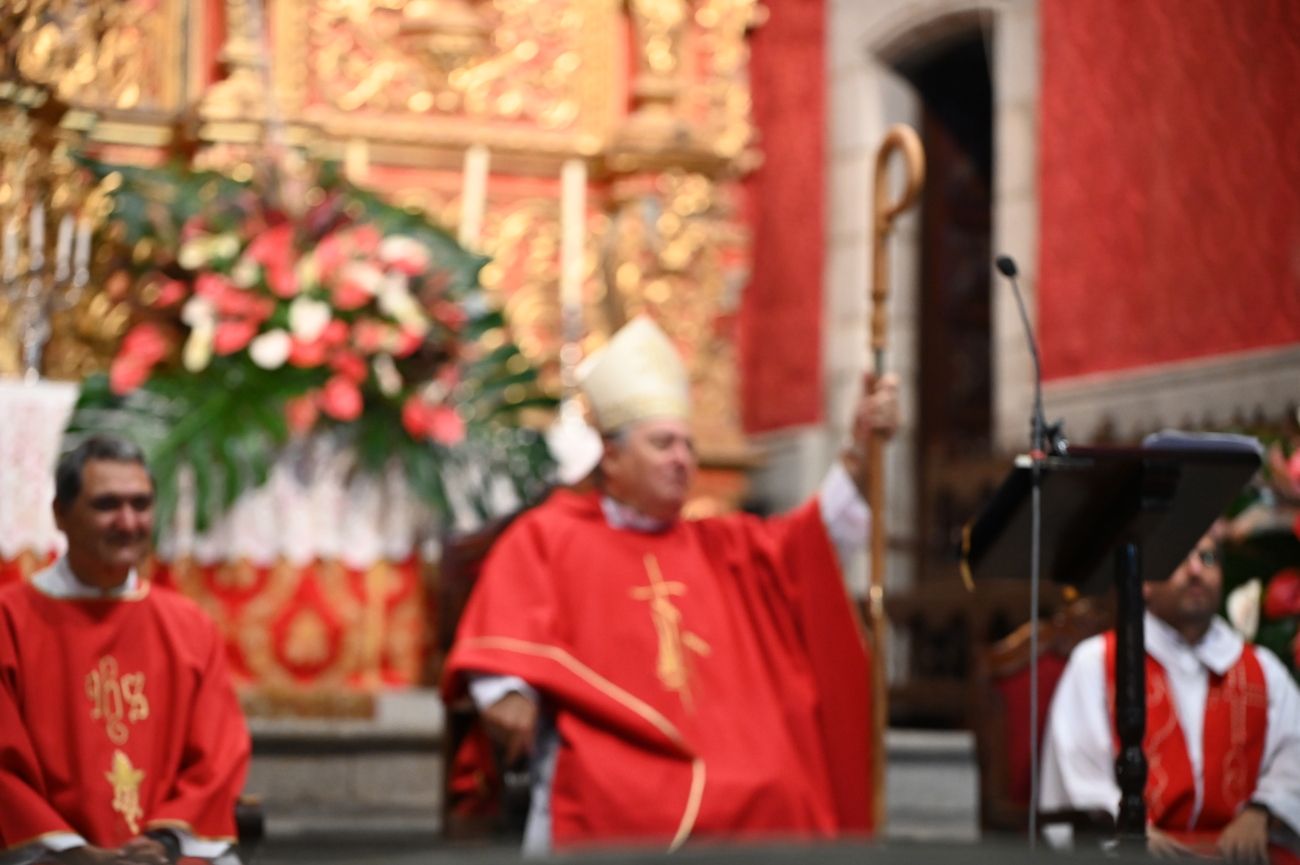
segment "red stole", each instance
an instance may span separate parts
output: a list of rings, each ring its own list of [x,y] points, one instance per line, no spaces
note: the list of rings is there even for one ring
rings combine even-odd
[[[1147,722],[1143,746],[1149,765],[1145,794],[1149,823],[1167,832],[1217,832],[1234,818],[1255,789],[1267,731],[1267,685],[1253,646],[1245,645],[1237,662],[1222,676],[1210,671],[1203,729],[1203,798],[1199,814],[1195,813],[1196,788],[1186,742],[1178,720],[1174,699],[1163,667],[1150,654],[1146,655]],[[1105,638],[1105,664],[1108,706],[1114,707],[1116,638],[1112,630]]]
[[[0,589],[0,821],[0,847],[22,846],[52,832],[75,832],[97,846],[117,847],[152,827],[179,827],[200,838],[234,841],[234,804],[244,782],[249,753],[248,733],[226,670],[224,643],[214,625],[194,603],[168,590],[147,587],[131,598],[109,601],[57,600],[24,583]]]
[[[816,837],[869,832],[870,826],[869,667],[816,502],[775,520],[735,517],[679,523],[660,534],[642,534],[608,527],[597,497],[562,491],[518,520],[497,543],[467,606],[448,665],[447,693],[459,694],[466,671],[519,675],[540,689],[555,712],[560,745],[552,792],[552,838],[557,847],[640,842],[678,844],[690,837]]]

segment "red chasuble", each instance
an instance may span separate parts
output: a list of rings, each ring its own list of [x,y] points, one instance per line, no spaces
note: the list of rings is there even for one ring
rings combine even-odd
[[[1211,841],[1236,815],[1255,790],[1266,736],[1268,699],[1266,680],[1252,646],[1246,644],[1237,663],[1222,676],[1210,672],[1203,725],[1203,801],[1196,811],[1196,787],[1188,750],[1164,668],[1150,654],[1146,655],[1147,720],[1143,748],[1149,764],[1145,796],[1150,824],[1190,842]],[[1114,706],[1114,666],[1116,642],[1114,631],[1106,634],[1105,659],[1109,705]]]
[[[450,697],[462,692],[466,671],[518,675],[542,691],[554,712],[560,742],[552,791],[552,840],[557,848],[616,843],[681,843],[688,838],[821,837],[869,833],[871,828],[869,670],[866,654],[816,502],[771,521],[745,516],[678,522],[662,533],[648,534],[610,528],[595,495],[560,491],[509,528],[494,548],[462,618],[445,685]]]
[[[234,804],[245,779],[250,749],[247,729],[228,677],[222,641],[214,625],[196,605],[172,591],[147,587],[124,600],[60,600],[23,583],[0,588],[0,839],[5,847],[22,846],[52,832],[76,832],[98,846],[117,847],[151,827],[179,827],[202,839],[235,840]]]

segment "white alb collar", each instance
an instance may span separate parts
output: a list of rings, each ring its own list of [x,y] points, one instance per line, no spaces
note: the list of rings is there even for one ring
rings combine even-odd
[[[1147,651],[1165,667],[1177,665],[1181,659],[1191,658],[1217,675],[1223,675],[1238,661],[1245,642],[1222,618],[1216,615],[1212,620],[1208,631],[1196,645],[1189,645],[1173,627],[1147,610],[1145,617],[1145,640]]]
[[[618,501],[607,495],[601,495],[601,502],[602,510],[607,521],[612,527],[642,533],[659,533],[670,527],[672,521],[666,521],[645,515],[631,506]]]
[[[107,590],[86,584],[79,580],[73,572],[66,557],[62,557],[51,566],[33,576],[32,582],[35,587],[46,594],[59,599],[108,599],[124,597],[133,594],[138,590],[140,582],[137,571],[132,569],[127,578],[121,585]]]

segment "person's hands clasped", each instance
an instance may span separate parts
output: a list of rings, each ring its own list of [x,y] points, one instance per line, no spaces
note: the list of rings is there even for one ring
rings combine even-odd
[[[1218,849],[1225,859],[1235,863],[1268,863],[1268,813],[1259,807],[1247,806],[1222,830],[1217,841]]]
[[[533,700],[517,692],[511,692],[481,712],[481,717],[489,736],[504,748],[506,766],[511,765],[520,757],[531,752],[539,712]]]

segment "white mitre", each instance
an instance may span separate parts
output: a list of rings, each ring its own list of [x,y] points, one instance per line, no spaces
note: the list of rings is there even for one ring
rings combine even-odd
[[[685,420],[689,418],[689,374],[673,343],[649,316],[641,315],[622,327],[604,347],[587,358],[578,368],[579,385],[586,397],[597,427],[602,433],[612,433],[630,423],[655,418],[672,418]]]

